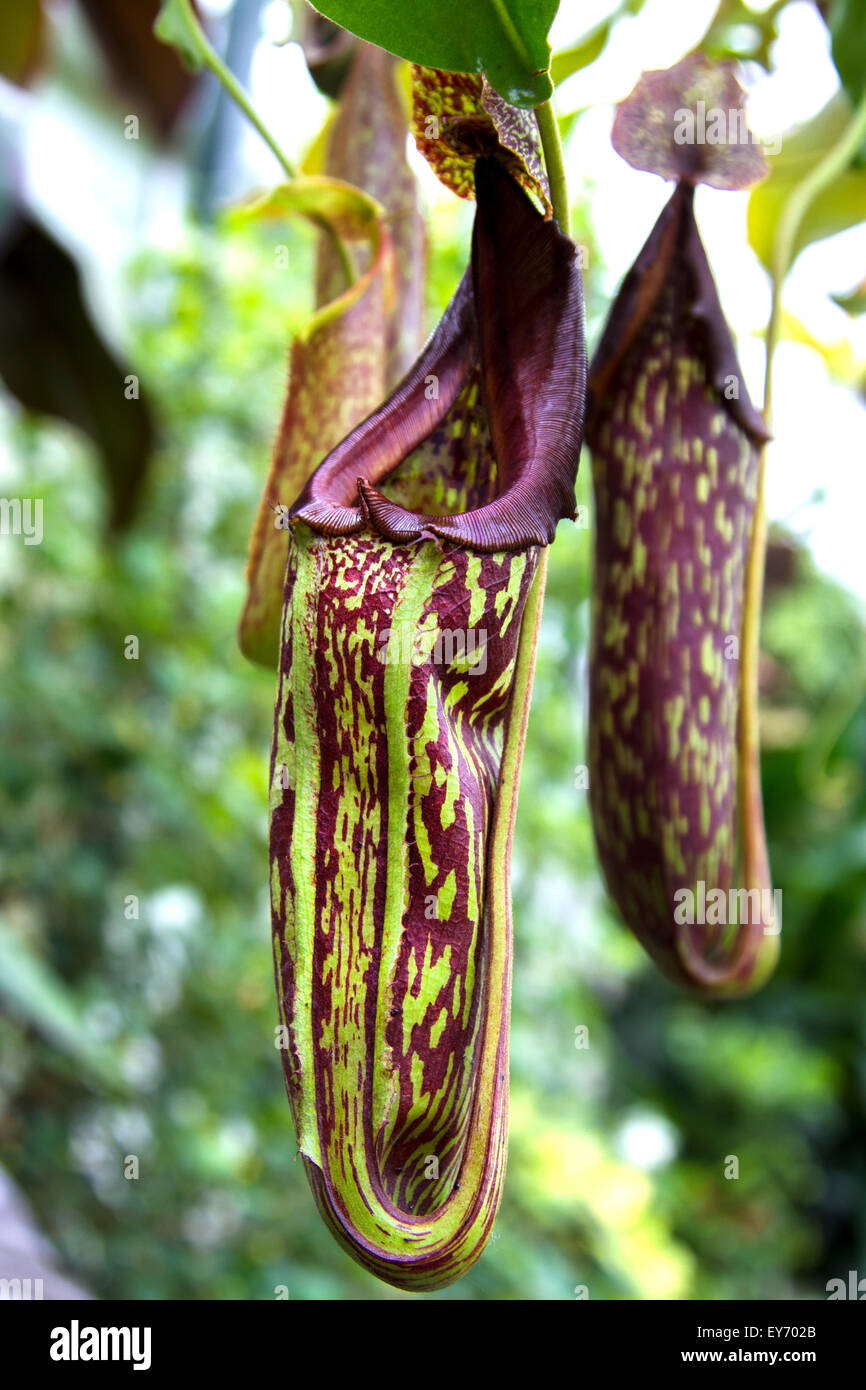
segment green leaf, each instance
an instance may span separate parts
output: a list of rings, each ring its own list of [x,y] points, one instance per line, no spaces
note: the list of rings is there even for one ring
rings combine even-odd
[[[607,42],[610,32],[611,22],[607,21],[593,28],[579,43],[568,49],[560,51],[554,55],[550,69],[553,82],[557,86],[574,73],[590,65],[600,56]]]
[[[752,0],[721,0],[704,36],[700,42],[700,48],[716,59],[731,58],[741,62],[749,61],[758,62],[765,70],[770,71],[772,47],[778,38],[778,16],[789,0],[774,0],[765,8],[758,10]]]
[[[364,39],[422,66],[457,72],[484,72],[493,88],[514,105],[535,106],[549,99],[553,89],[549,71],[550,51],[547,34],[558,7],[558,0],[437,0],[436,4],[422,5],[401,0],[320,0],[316,7],[329,18]]]
[[[846,295],[834,295],[830,297],[853,318],[866,313],[866,280],[857,289]]]
[[[844,88],[854,104],[858,103],[866,87],[866,25],[864,19],[862,0],[835,0],[829,16],[829,25],[832,41],[832,56]]]
[[[89,1036],[83,1020],[81,1007],[75,993],[0,919],[0,1000],[11,1013],[34,1027],[51,1043],[83,1066],[92,1080],[115,1085],[123,1084],[114,1049],[96,1043]]]
[[[770,176],[751,192],[748,209],[748,233],[750,243],[764,264],[769,267],[778,222],[783,206],[797,185],[836,143],[851,120],[850,104],[842,93],[835,96],[812,120],[784,140],[780,152],[769,159]],[[866,220],[866,171],[852,166],[836,178],[809,207],[800,225],[794,248],[794,256],[811,243],[845,230]]]
[[[318,225],[325,222],[348,240],[370,240],[378,245],[383,208],[376,200],[361,190],[339,179],[317,175],[303,175],[227,210],[226,217],[228,226],[238,226],[255,221],[273,219],[281,221],[298,215]]]
[[[160,40],[175,47],[193,70],[199,70],[205,65],[207,49],[200,27],[188,0],[163,0],[160,11],[154,23],[154,32]]]

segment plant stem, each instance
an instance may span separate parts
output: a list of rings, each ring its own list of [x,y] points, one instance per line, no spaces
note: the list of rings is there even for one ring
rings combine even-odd
[[[782,314],[782,297],[784,281],[796,255],[796,240],[806,213],[817,196],[847,168],[866,136],[866,91],[848,125],[838,141],[795,187],[781,210],[772,247],[771,264],[772,293],[771,308],[766,335],[766,351],[764,413],[766,421],[770,424],[773,402],[773,361],[780,334]],[[760,576],[757,563],[750,563],[748,578],[749,602],[760,602],[762,595],[763,567],[763,552],[766,541],[766,520],[764,504],[764,480],[766,452],[763,448],[760,465],[758,505],[756,524],[759,534],[752,548],[752,559],[756,553],[761,555]],[[857,670],[857,689],[861,688],[861,671]]]
[[[760,451],[754,524],[746,566],[741,661],[740,763],[740,796],[744,875],[749,888],[769,881],[769,867],[763,822],[758,717],[758,674],[760,627],[767,537],[765,490],[767,445],[762,446]],[[804,217],[815,197],[849,164],[866,134],[866,95],[840,140],[793,190],[782,209],[776,229],[771,256],[772,298],[766,337],[764,416],[769,426],[772,409],[772,367],[781,325],[783,283],[796,253],[796,239]],[[763,969],[770,970],[778,948],[778,937],[768,937],[762,945]]]
[[[197,60],[213,73],[271,150],[281,166],[288,181],[294,181],[297,177],[296,169],[256,111],[244,89],[210,43],[199,22],[189,0],[175,0],[181,11]],[[309,218],[331,242],[348,286],[355,284],[357,272],[351,252],[335,227],[323,217],[316,215]]]
[[[570,235],[570,211],[562,148],[557,119],[551,99],[534,108],[541,139],[549,183],[551,202],[554,216],[564,234]]]
[[[194,37],[197,57],[214,74],[272,151],[290,181],[296,178],[296,170],[272,134],[261,119],[237,79],[215,50],[205,34],[188,0],[179,0],[187,26]]]

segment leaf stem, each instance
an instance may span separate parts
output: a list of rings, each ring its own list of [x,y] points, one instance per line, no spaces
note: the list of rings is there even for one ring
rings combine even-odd
[[[760,450],[754,523],[746,569],[741,659],[740,756],[740,796],[744,878],[751,889],[770,882],[769,865],[763,819],[760,762],[758,701],[758,673],[760,629],[767,537],[765,490],[767,444]],[[769,427],[772,410],[772,366],[781,326],[783,284],[796,254],[796,239],[804,217],[813,200],[850,162],[866,134],[866,94],[840,140],[792,191],[782,208],[774,239],[771,258],[772,298],[766,337],[764,416]],[[778,935],[765,936],[755,960],[749,988],[757,987],[773,967],[779,946]]]
[[[210,43],[189,0],[173,0],[173,4],[184,29],[184,48],[199,66],[203,65],[213,73],[271,150],[278,161],[288,181],[293,182],[297,177],[297,171],[276,139],[258,114],[240,83]],[[323,217],[317,215],[310,218],[331,242],[348,286],[355,284],[357,272],[351,252],[335,227]],[[163,30],[160,35],[167,42],[175,41]]]
[[[175,4],[182,13],[183,20],[198,60],[214,74],[269,147],[277,159],[289,180],[295,180],[296,170],[275,138],[261,119],[237,79],[212,46],[200,24],[189,0],[175,0]]]
[[[551,203],[554,215],[563,233],[570,236],[570,211],[562,148],[557,119],[552,100],[547,100],[534,109],[541,139],[550,188]]]
[[[770,424],[773,402],[773,359],[780,335],[784,281],[797,253],[797,237],[808,209],[819,194],[848,167],[866,136],[866,90],[844,132],[836,143],[796,186],[783,205],[776,228],[771,256],[772,301],[766,336],[764,415]],[[752,548],[748,579],[751,604],[762,598],[763,554],[766,542],[766,520],[764,502],[765,446],[761,456],[756,527],[758,534]],[[750,645],[757,647],[757,634]],[[759,575],[757,559],[758,554],[761,559]],[[858,689],[862,677],[858,668]]]

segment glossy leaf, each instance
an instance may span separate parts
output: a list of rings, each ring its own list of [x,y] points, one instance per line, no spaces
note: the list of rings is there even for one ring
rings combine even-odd
[[[430,7],[393,0],[321,0],[315,7],[335,22],[368,41],[422,66],[454,72],[485,74],[492,87],[510,103],[521,106],[534,106],[550,98],[553,88],[548,71],[550,56],[547,34],[558,7],[558,0],[482,0],[472,5],[463,0],[442,0]]]

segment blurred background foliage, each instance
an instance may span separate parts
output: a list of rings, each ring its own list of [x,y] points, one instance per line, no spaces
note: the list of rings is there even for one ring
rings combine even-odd
[[[25,1191],[67,1270],[99,1296],[119,1298],[268,1299],[283,1285],[294,1299],[409,1299],[353,1266],[319,1222],[296,1151],[277,1050],[267,901],[266,788],[274,680],[242,660],[235,640],[247,539],[284,393],[287,343],[310,309],[314,234],[287,226],[288,268],[275,266],[273,231],[192,213],[176,246],[137,251],[126,268],[124,351],[145,385],[157,441],[135,519],[107,534],[111,492],[87,436],[0,398],[0,491],[44,498],[44,542],[0,541],[0,1161]],[[505,1195],[491,1244],[479,1263],[444,1299],[625,1299],[824,1298],[827,1280],[866,1269],[866,723],[863,603],[818,569],[805,546],[777,529],[769,554],[762,662],[764,791],[775,883],[783,891],[784,949],[778,974],[754,1000],[713,1006],[676,994],[612,915],[599,880],[579,768],[583,764],[591,531],[563,525],[553,550],[516,831],[511,1147]],[[471,208],[447,205],[432,214],[429,323],[437,320],[464,263]],[[768,62],[779,4],[758,15],[740,2],[720,4],[711,31],[714,49]],[[587,284],[591,342],[604,310],[604,260],[593,229],[591,198],[575,189],[576,236],[589,248]],[[559,60],[569,74],[602,52],[612,19]],[[198,141],[179,150],[194,180]],[[578,497],[589,509],[589,468],[583,463]],[[127,1155],[141,1160],[138,1180],[123,1177]]]

